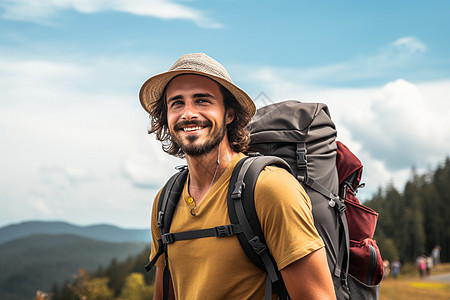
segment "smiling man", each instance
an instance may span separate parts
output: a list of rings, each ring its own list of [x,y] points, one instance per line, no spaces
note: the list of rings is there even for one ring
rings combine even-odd
[[[140,93],[141,104],[151,117],[151,127],[148,133],[155,133],[158,140],[162,142],[163,150],[172,155],[186,158],[189,173],[171,222],[170,231],[175,233],[211,228],[230,223],[227,208],[227,193],[232,171],[239,161],[245,157],[244,153],[249,141],[249,135],[245,128],[255,112],[255,105],[249,96],[232,82],[225,68],[216,61],[204,54],[185,54],[166,72],[152,77],[143,84]],[[283,169],[269,166],[259,175],[255,191],[255,206],[267,243],[279,269],[290,297],[294,299],[335,299],[334,290],[327,264],[323,243],[314,226],[309,198],[297,180]],[[158,225],[158,204],[160,192],[154,202],[152,216],[152,247],[151,260],[156,260],[156,275],[154,299],[163,299],[163,294],[173,299],[264,299],[267,274],[248,259],[235,236],[224,238],[208,237],[167,243],[162,240]],[[159,249],[164,249],[164,255],[158,258]],[[167,285],[164,289],[164,275]]]

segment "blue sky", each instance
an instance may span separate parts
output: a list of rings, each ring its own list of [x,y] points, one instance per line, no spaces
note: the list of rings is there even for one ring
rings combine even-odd
[[[183,162],[163,153],[158,142],[146,133],[149,121],[138,100],[138,91],[143,82],[152,75],[166,70],[183,53],[204,52],[221,62],[228,70],[235,82],[252,96],[258,106],[263,105],[262,91],[272,102],[290,99],[328,104],[338,131],[338,138],[354,150],[365,165],[364,176],[366,187],[360,193],[361,199],[367,199],[380,187],[392,183],[401,188],[410,175],[414,165],[419,173],[433,169],[450,154],[450,1],[239,1],[95,0],[23,1],[0,0],[0,166],[0,226],[27,220],[63,220],[82,225],[108,223],[130,228],[148,228],[151,203],[155,195],[175,166]]]

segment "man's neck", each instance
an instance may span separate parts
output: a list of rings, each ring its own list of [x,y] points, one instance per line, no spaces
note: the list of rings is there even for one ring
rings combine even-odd
[[[191,156],[186,156],[187,163],[189,168],[189,174],[190,178],[189,185],[189,194],[195,201],[197,205],[214,183],[218,180],[237,153],[232,150],[227,143],[220,143],[220,152],[219,150],[219,146],[214,149],[205,155],[193,157]]]

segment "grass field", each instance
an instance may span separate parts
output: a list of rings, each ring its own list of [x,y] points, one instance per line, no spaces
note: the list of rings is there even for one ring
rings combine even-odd
[[[409,300],[413,299],[428,300],[450,300],[450,282],[432,282],[420,279],[419,275],[415,271],[413,266],[405,266],[405,271],[397,279],[387,278],[382,281],[380,291],[380,300]],[[450,273],[450,264],[443,264],[438,266],[431,271],[431,276],[436,275]]]

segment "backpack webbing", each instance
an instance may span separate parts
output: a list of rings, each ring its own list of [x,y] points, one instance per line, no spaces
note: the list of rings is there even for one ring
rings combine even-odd
[[[266,299],[271,299],[272,291],[272,286],[281,299],[289,299],[289,297],[276,263],[267,246],[255,208],[254,197],[254,190],[258,176],[263,169],[269,165],[275,165],[291,172],[289,165],[283,160],[277,157],[271,156],[259,156],[241,160],[236,167],[231,178],[227,198],[228,214],[232,224],[240,224],[243,230],[243,234],[238,234],[237,236],[242,247],[248,258],[257,266],[267,272],[265,295]]]
[[[158,202],[158,207],[157,224],[162,237],[169,232],[170,226],[175,209],[179,201],[183,186],[187,178],[188,172],[187,167],[181,167],[179,172],[173,175],[168,181],[161,192]],[[156,262],[163,253],[166,253],[164,273],[163,274],[163,300],[168,300],[169,296],[169,288],[170,274],[168,266],[167,249],[167,244],[164,239],[158,240],[159,247],[158,251],[154,258],[144,267],[148,271],[154,266]]]

